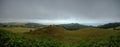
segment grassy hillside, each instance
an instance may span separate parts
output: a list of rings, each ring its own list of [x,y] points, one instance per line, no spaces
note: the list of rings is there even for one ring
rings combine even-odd
[[[120,30],[111,30],[107,29],[95,28],[85,28],[77,30],[67,30],[61,27],[57,26],[48,26],[46,27],[34,29],[32,28],[13,28],[3,27],[5,28],[1,27],[0,30],[0,37],[1,35],[0,41],[0,43],[1,41],[0,46],[5,47],[120,47],[120,37],[119,33],[120,35]],[[29,30],[33,29],[32,30],[32,31]]]
[[[52,40],[48,39],[42,40],[44,39],[38,40],[40,39],[32,39],[28,38],[24,35],[20,35],[19,33],[19,35],[14,33],[12,33],[6,30],[0,29],[0,47],[58,47],[62,46],[59,42]]]
[[[3,29],[8,30],[14,33],[20,33],[29,32],[29,30],[34,30],[34,28],[30,28],[22,27],[0,27],[0,29]]]

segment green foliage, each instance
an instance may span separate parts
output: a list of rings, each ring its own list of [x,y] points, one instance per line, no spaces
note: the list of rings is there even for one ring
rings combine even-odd
[[[73,23],[69,24],[64,24],[58,25],[68,30],[76,30],[82,28],[93,27],[91,26],[83,25],[76,23]]]
[[[50,36],[45,38],[44,36],[42,39],[38,38],[34,39],[29,38],[24,35],[12,33],[8,31],[0,29],[0,47],[120,47],[119,43],[120,45],[120,33],[115,34],[106,39],[102,39],[98,40],[90,39],[83,40],[76,42],[67,43],[63,43],[59,41],[55,40],[52,38]]]
[[[109,23],[107,24],[106,24],[98,26],[100,28],[114,28],[120,26],[120,23]]]
[[[44,25],[36,23],[0,23],[0,27],[25,27],[34,28],[44,26]]]
[[[115,47],[120,47],[119,43],[120,45],[120,32],[118,33],[117,33],[114,35],[110,37],[110,42],[109,40],[110,46]]]
[[[59,44],[59,42],[48,39],[42,40],[40,40],[36,39],[38,40],[33,39],[29,39],[21,35],[19,35],[9,32],[5,30],[0,30],[0,46],[3,47],[58,47],[62,46],[60,42]]]

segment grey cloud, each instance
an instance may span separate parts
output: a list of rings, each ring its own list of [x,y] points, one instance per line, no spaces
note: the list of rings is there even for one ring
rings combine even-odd
[[[86,21],[87,22],[91,22],[95,23],[94,22],[98,23],[99,21],[99,23],[110,22],[120,22],[120,1],[118,0],[1,0],[0,3],[1,4],[0,7],[0,21],[7,21],[9,19],[14,19],[18,21],[20,21],[20,19],[25,19],[23,20],[22,21],[26,20],[24,21],[33,21],[31,20],[36,19],[42,20],[45,22],[45,23],[48,22],[43,20],[49,20],[55,21],[58,20],[58,21],[60,20],[64,20],[68,19],[76,21],[79,23]],[[9,21],[13,21],[15,20],[11,20]]]

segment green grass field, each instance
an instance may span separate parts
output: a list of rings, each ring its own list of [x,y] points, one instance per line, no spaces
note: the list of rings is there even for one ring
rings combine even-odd
[[[37,31],[32,31],[32,33],[26,33],[24,32],[29,32],[31,30],[37,30],[34,28],[28,28],[12,27],[0,27],[0,33],[1,31],[0,35],[1,37],[0,42],[1,40],[0,45],[3,47],[120,47],[120,30],[112,30],[108,29],[92,28],[85,28],[77,30],[72,30],[72,31],[61,29],[63,28],[58,28],[54,29],[53,27],[52,31],[51,29],[49,30],[45,28],[46,29],[40,29]],[[50,33],[48,31],[47,33],[45,32],[40,33],[42,32],[40,31],[47,31],[45,30],[51,31]],[[53,32],[52,34],[51,32],[52,32]]]

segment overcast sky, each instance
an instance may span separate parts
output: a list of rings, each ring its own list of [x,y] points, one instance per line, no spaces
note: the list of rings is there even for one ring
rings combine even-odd
[[[0,0],[0,22],[33,22],[47,24],[55,24],[72,23],[86,23],[84,24],[93,23],[99,23],[116,22],[120,22],[120,0]]]

